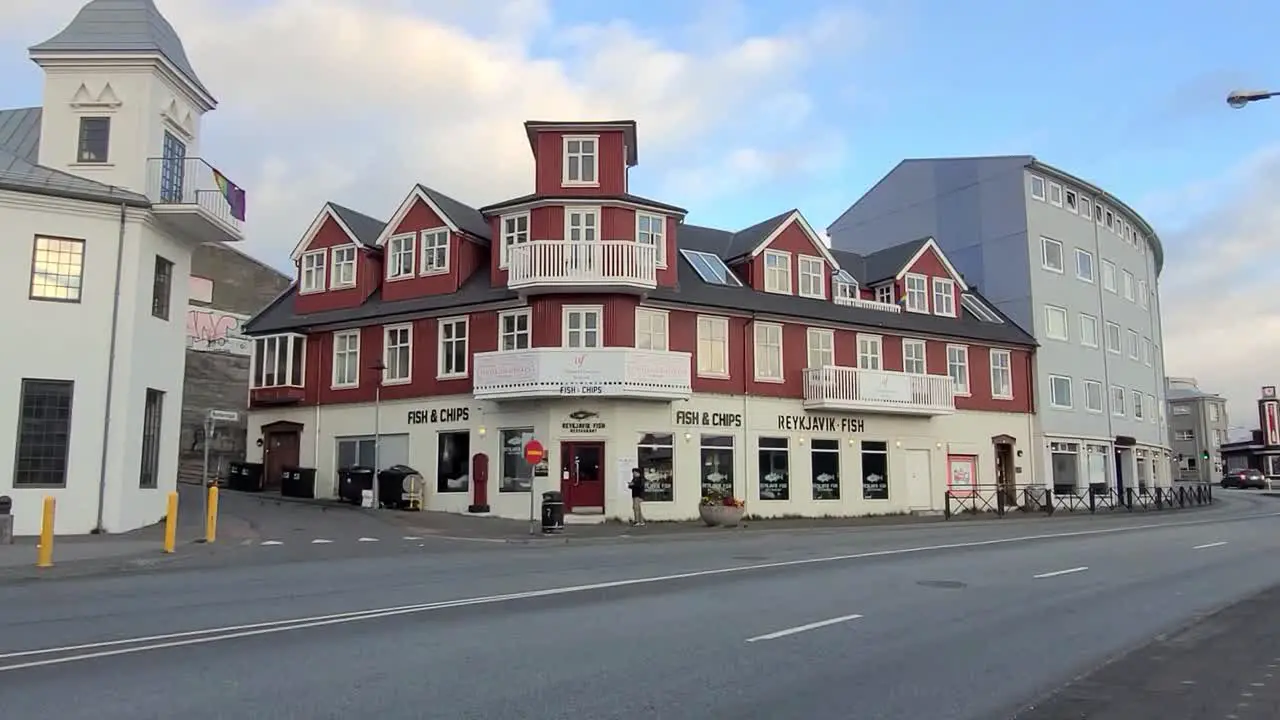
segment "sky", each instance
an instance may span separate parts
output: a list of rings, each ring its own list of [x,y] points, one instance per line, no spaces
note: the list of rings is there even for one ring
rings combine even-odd
[[[1027,153],[1105,188],[1139,211],[1158,230],[1167,251],[1161,289],[1167,372],[1199,378],[1202,389],[1229,397],[1233,424],[1255,427],[1259,387],[1280,382],[1280,302],[1272,276],[1280,257],[1280,98],[1231,111],[1223,98],[1236,88],[1280,90],[1280,51],[1274,43],[1280,4],[1249,0],[1170,0],[1159,5],[1082,0],[1069,4],[1008,0],[717,0],[588,2],[584,0],[155,0],[184,40],[190,60],[221,106],[204,118],[200,154],[248,191],[249,227],[245,250],[280,268],[324,201],[333,200],[381,218],[390,216],[416,181],[478,206],[526,193],[532,185],[532,158],[520,124],[526,120],[635,119],[641,163],[631,173],[632,191],[691,209],[689,222],[738,229],[796,206],[815,227],[825,227],[903,157]],[[0,3],[0,108],[41,104],[41,75],[24,50],[67,24],[84,0],[11,0]]]

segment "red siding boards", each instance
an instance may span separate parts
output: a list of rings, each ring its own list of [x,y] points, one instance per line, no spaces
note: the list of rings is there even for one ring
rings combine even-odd
[[[627,169],[625,147],[625,133],[621,130],[599,130],[593,129],[580,132],[566,131],[542,131],[537,134],[535,146],[535,193],[540,195],[563,196],[617,196],[627,192]],[[598,136],[597,167],[598,186],[563,186],[564,140],[565,135],[572,136],[593,137]]]
[[[363,249],[357,253],[357,283],[354,287],[329,290],[327,275],[324,290],[308,293],[298,293],[295,299],[295,311],[301,314],[358,307],[369,297],[376,288],[376,284],[369,284],[367,271],[362,272],[363,267],[369,265],[368,255]],[[353,240],[332,217],[325,219],[302,253],[354,244]],[[326,257],[326,273],[331,272],[331,257]],[[301,275],[301,259],[295,266],[299,278]]]
[[[462,246],[473,244],[450,232],[449,241],[449,260],[447,271],[423,275],[421,265],[421,237],[415,237],[414,246],[415,258],[414,262],[415,276],[384,281],[383,296],[388,301],[402,300],[425,296],[455,293],[467,276],[460,276],[460,260],[463,253]],[[388,237],[419,233],[424,230],[437,230],[447,228],[447,223],[432,210],[422,199],[418,198]]]
[[[561,347],[563,343],[563,320],[565,307],[599,307],[602,311],[602,344],[606,347],[635,347],[635,311],[639,300],[633,296],[573,295],[543,295],[531,299],[529,303],[531,311],[531,342],[533,347]]]
[[[764,270],[763,253],[767,250],[786,252],[791,254],[791,288],[793,294],[799,294],[799,255],[805,255],[823,259],[823,277],[824,297],[830,297],[831,267],[824,259],[824,251],[819,249],[797,220],[790,220],[767,246],[761,249],[761,253],[752,259],[752,287],[760,291],[764,291]]]

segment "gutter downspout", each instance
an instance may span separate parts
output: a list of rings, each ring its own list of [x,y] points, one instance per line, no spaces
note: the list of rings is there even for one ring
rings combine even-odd
[[[127,205],[122,203],[120,209],[117,251],[116,256],[106,384],[105,391],[103,426],[96,517],[96,522],[93,533],[98,534],[105,533],[104,523],[105,499],[108,472],[107,465],[110,446],[111,423],[114,383],[114,375],[117,347],[119,314],[121,301],[122,274],[127,212]]]

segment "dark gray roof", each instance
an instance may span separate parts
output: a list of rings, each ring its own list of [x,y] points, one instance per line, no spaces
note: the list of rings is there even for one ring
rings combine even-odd
[[[727,260],[737,259],[751,253],[785,222],[797,210],[791,209],[747,228],[733,233],[728,242],[727,247],[723,249],[722,256]]]
[[[38,160],[42,113],[42,107],[32,107],[7,110],[0,110],[0,147],[32,164],[38,164]]]
[[[50,39],[29,48],[30,53],[155,53],[165,58],[190,82],[206,95],[212,96],[200,81],[189,61],[182,43],[175,30],[159,11],[152,0],[93,0],[84,6],[68,26]]]
[[[647,198],[628,193],[610,195],[591,195],[589,199],[597,201],[613,201],[624,202],[668,211],[682,216],[687,214],[687,210],[683,208]],[[543,195],[533,193],[503,201],[479,208],[480,213],[492,213],[509,207],[532,202],[581,201],[584,196],[565,196]]]
[[[465,232],[478,238],[487,241],[491,239],[490,225],[481,212],[470,206],[440,192],[418,183],[418,189],[432,200],[439,209],[446,215],[448,220]]]
[[[386,225],[385,221],[378,220],[362,213],[330,201],[327,206],[336,214],[355,236],[355,240],[366,247],[375,247],[377,239]]]
[[[920,249],[930,239],[922,238],[886,248],[864,256],[850,251],[831,250],[832,254],[843,269],[847,270],[860,284],[869,285],[895,278]]]
[[[1198,389],[1168,388],[1166,391],[1166,399],[1169,401],[1176,401],[1202,399],[1222,399],[1220,395],[1206,392]]]

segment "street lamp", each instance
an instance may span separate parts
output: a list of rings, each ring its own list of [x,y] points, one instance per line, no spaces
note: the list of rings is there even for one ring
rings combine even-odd
[[[379,486],[378,475],[380,471],[380,422],[381,386],[386,365],[379,359],[371,365],[369,369],[375,372],[375,402],[374,435],[375,446],[372,491],[372,499],[373,509],[379,509]]]
[[[1280,96],[1280,92],[1263,91],[1255,90],[1237,90],[1230,93],[1227,98],[1227,102],[1229,106],[1235,109],[1240,109],[1253,102],[1269,99],[1273,97]]]

